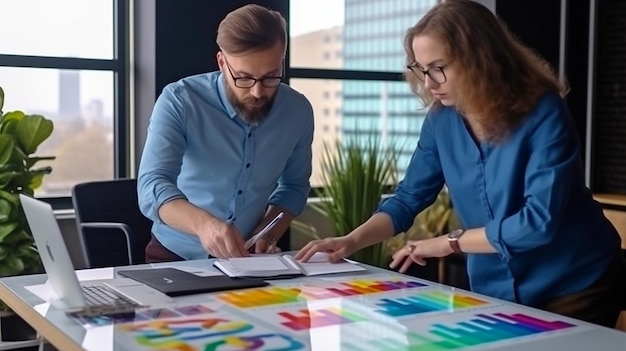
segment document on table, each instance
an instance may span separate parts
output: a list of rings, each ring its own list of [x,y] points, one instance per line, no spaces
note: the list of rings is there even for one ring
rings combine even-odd
[[[277,255],[267,255],[225,259],[219,259],[214,262],[214,266],[227,275],[231,277],[261,277],[265,278],[299,276],[308,276],[349,272],[364,271],[367,269],[354,262],[345,260],[335,263],[328,262],[328,255],[325,253],[316,253],[308,262],[299,262],[292,256],[287,254]]]

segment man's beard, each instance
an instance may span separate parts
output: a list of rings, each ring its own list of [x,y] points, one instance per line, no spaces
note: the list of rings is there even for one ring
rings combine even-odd
[[[238,99],[233,90],[227,82],[224,82],[226,87],[227,98],[239,115],[242,120],[250,124],[258,124],[266,118],[273,105],[275,99],[276,93],[269,97],[262,97],[258,99],[252,96],[246,97],[243,101]],[[259,107],[250,108],[250,104],[260,102],[264,103]],[[261,84],[259,81],[257,84]]]

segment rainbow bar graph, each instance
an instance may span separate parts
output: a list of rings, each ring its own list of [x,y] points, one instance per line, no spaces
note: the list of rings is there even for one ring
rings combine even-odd
[[[427,285],[414,281],[404,281],[400,280],[396,281],[388,280],[383,281],[359,279],[347,282],[338,282],[335,286],[327,287],[301,288],[276,286],[263,288],[248,289],[240,291],[230,291],[217,295],[218,298],[237,307],[244,308],[267,306],[271,305],[318,300],[341,297],[350,296],[379,293],[398,290],[422,287]]]
[[[488,302],[471,296],[455,293],[451,293],[436,291],[434,292],[426,292],[413,296],[394,299],[384,298],[376,303],[380,308],[375,311],[393,317],[397,317],[437,311],[453,311],[488,304]]]
[[[411,331],[399,339],[385,338],[372,340],[363,346],[357,346],[353,344],[342,345],[342,350],[357,351],[389,351],[393,350],[424,351],[458,350],[467,347],[473,347],[495,342],[531,335],[543,333],[575,327],[575,325],[560,321],[548,321],[523,314],[511,314],[495,313],[491,315],[477,313],[472,320],[456,323],[455,328],[439,323],[433,324],[429,329],[429,335],[422,335]]]
[[[299,311],[301,315],[297,315],[287,312],[282,312],[277,314],[287,320],[287,322],[281,322],[281,324],[293,330],[298,331],[321,327],[352,323],[367,320],[366,318],[354,313],[349,312],[344,309],[332,308],[328,309],[321,309],[312,311],[305,309]]]

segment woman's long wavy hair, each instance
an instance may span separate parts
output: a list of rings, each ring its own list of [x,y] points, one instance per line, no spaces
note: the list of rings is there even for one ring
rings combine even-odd
[[[541,95],[548,91],[558,92],[564,95],[568,89],[559,80],[550,66],[546,61],[519,42],[497,18],[484,6],[470,0],[447,0],[433,8],[414,26],[407,31],[404,42],[407,65],[415,61],[412,45],[413,39],[417,36],[429,36],[441,41],[446,46],[447,58],[447,67],[455,71],[455,81],[456,107],[462,114],[472,116],[472,120],[478,123],[484,133],[482,138],[496,143],[503,140],[511,130],[515,128],[534,107]],[[407,69],[405,75],[412,91],[427,105],[437,104],[431,93],[413,73]]]

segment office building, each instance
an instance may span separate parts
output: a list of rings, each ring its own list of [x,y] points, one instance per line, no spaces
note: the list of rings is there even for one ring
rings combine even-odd
[[[323,183],[321,177],[321,161],[325,143],[332,143],[340,137],[341,130],[342,96],[342,89],[343,81],[339,80],[319,79],[296,79],[292,78],[289,83],[291,87],[304,94],[312,104],[315,118],[315,133],[312,147],[313,153],[313,169],[311,180],[312,186],[319,186]],[[322,67],[328,69],[340,69],[342,65],[341,53],[342,49],[342,27],[338,26],[330,28],[314,31],[291,38],[290,47],[291,52],[290,58],[292,67]]]
[[[382,1],[360,0],[345,0],[345,17],[343,37],[343,69],[351,70],[402,72],[406,64],[403,39],[407,29],[416,23],[430,8],[436,4],[438,0],[394,0]],[[384,145],[394,145],[399,151],[398,166],[399,176],[403,175],[418,140],[421,127],[426,111],[410,91],[406,82],[359,81],[348,80],[343,82],[342,129],[344,140],[353,136],[364,138],[371,134],[378,136]]]
[[[77,70],[59,70],[59,103],[58,118],[61,120],[71,120],[80,118],[81,113],[80,98],[80,72]]]

